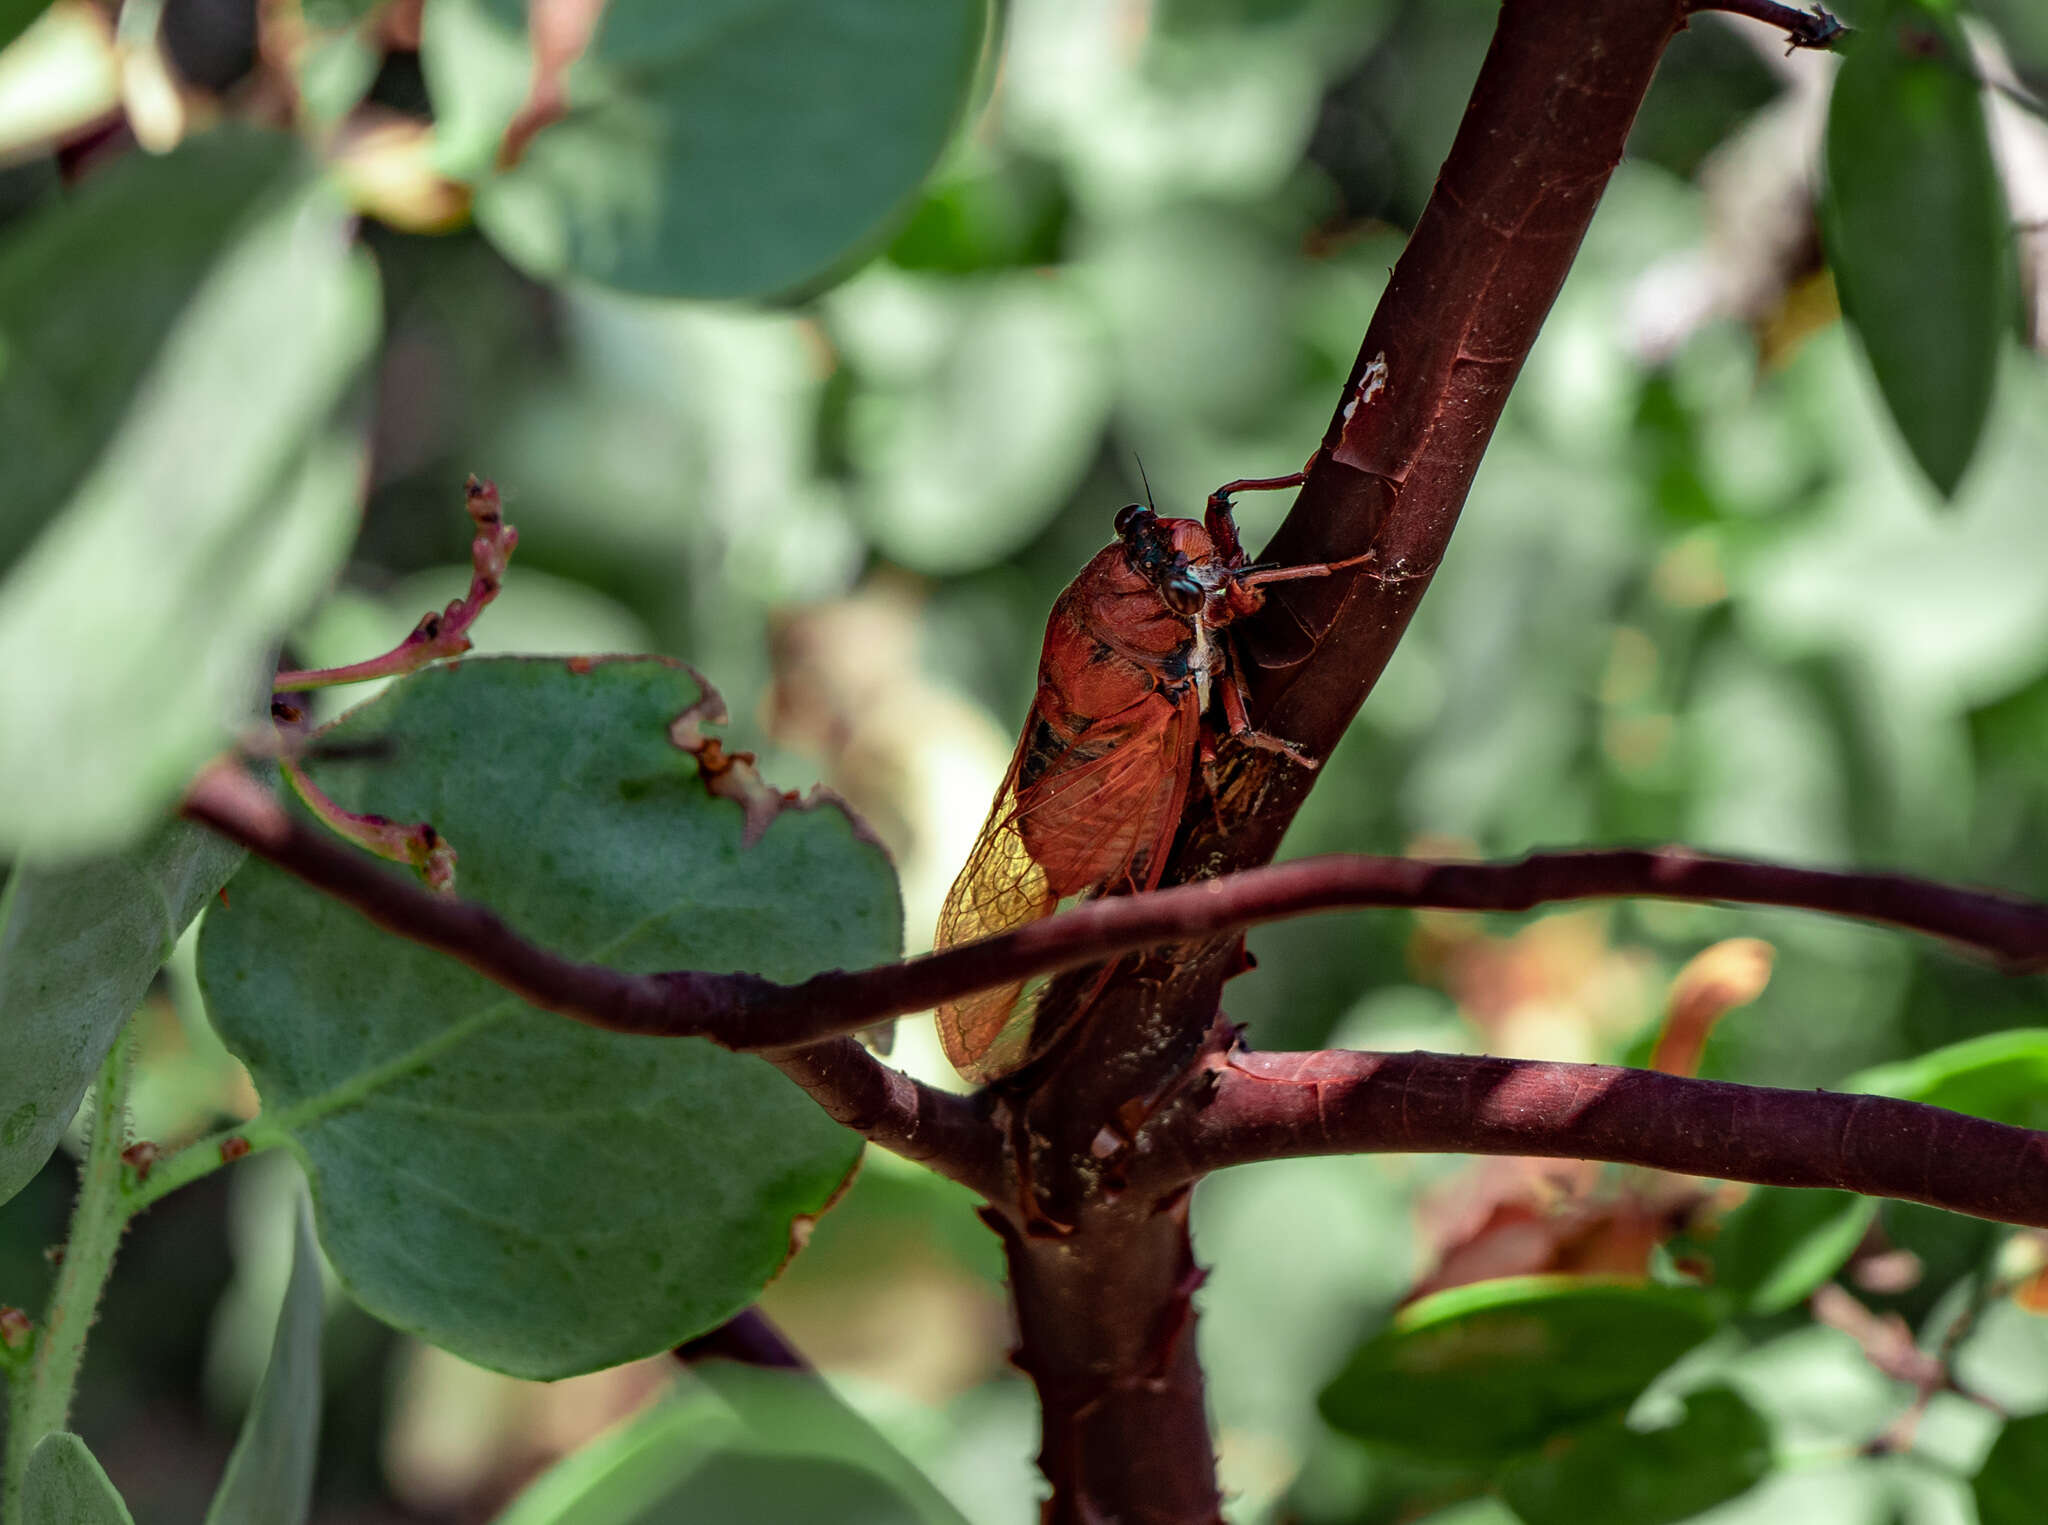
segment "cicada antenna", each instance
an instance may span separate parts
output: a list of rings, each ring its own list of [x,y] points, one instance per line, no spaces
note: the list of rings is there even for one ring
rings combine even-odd
[[[1149,484],[1149,480],[1142,462],[1142,458],[1134,450],[1134,459],[1140,471],[1147,507],[1156,514],[1156,505]]]

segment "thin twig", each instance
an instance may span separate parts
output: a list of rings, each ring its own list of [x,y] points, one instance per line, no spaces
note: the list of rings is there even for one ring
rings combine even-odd
[[[519,539],[515,528],[503,520],[497,486],[470,476],[465,487],[466,507],[478,530],[472,542],[472,580],[466,596],[450,602],[444,610],[427,613],[398,646],[374,658],[335,668],[279,671],[271,682],[275,692],[302,691],[401,675],[439,660],[461,655],[472,647],[466,632],[501,589],[504,572]]]
[[[358,910],[385,929],[448,953],[536,1004],[617,1032],[706,1037],[736,1050],[772,1052],[807,1045],[992,986],[1088,964],[1138,949],[1195,940],[1251,924],[1340,908],[1395,906],[1514,912],[1553,902],[1628,896],[1795,907],[1885,923],[1953,940],[2023,972],[2048,968],[2048,904],[1899,875],[1829,871],[1697,854],[1677,848],[1596,850],[1542,854],[1507,863],[1452,862],[1352,855],[1314,857],[1140,896],[1105,898],[1009,933],[915,959],[861,971],[831,971],[789,986],[745,974],[631,974],[559,957],[527,941],[484,907],[424,890],[383,870],[291,816],[264,787],[231,765],[215,765],[192,786],[184,813]]]
[[[1785,32],[1790,46],[1795,49],[1827,49],[1848,33],[1848,28],[1818,4],[1808,11],[1771,0],[1695,0],[1688,8],[1691,12],[1718,11],[1753,19]]]
[[[671,1350],[674,1358],[686,1366],[710,1359],[724,1359],[755,1367],[806,1372],[815,1370],[807,1359],[788,1340],[757,1306],[746,1308],[725,1323]]]

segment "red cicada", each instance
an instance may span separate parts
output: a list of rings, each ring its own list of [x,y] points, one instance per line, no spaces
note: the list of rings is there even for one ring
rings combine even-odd
[[[1050,914],[1069,899],[1155,889],[1207,742],[1204,729],[1212,698],[1220,698],[1223,727],[1231,737],[1314,765],[1284,741],[1255,730],[1248,720],[1243,679],[1232,658],[1227,626],[1262,606],[1268,583],[1321,576],[1358,561],[1279,567],[1249,565],[1229,513],[1234,492],[1300,485],[1303,475],[1232,482],[1210,496],[1204,521],[1159,517],[1145,505],[1126,505],[1114,519],[1118,540],[1097,554],[1054,604],[1044,638],[1037,694],[993,809],[943,906],[934,945],[940,949],[1008,930]],[[1031,1057],[1033,1020],[1045,980],[1009,983],[938,1007],[938,1027],[949,1060],[969,1079],[984,1080],[1011,1072]]]

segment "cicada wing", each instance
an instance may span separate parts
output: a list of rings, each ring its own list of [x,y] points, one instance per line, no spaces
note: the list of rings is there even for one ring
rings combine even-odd
[[[1058,901],[1044,868],[1031,857],[1019,827],[1015,782],[1018,769],[1014,762],[992,811],[942,907],[934,944],[936,951],[1023,926],[1052,912]],[[936,1022],[946,1057],[963,1076],[976,1082],[994,1077],[1022,1062],[1018,1050],[1028,1035],[1034,1002],[1022,1001],[1026,983],[1020,979],[939,1005]],[[1013,1042],[1003,1042],[1007,1030],[1015,1035]]]
[[[1154,693],[1122,714],[1086,725],[1060,742],[1049,744],[1043,723],[1030,725],[986,824],[942,909],[935,946],[942,948],[1012,929],[1052,913],[1064,898],[1155,887],[1185,800],[1199,721],[1191,704]],[[939,1006],[938,1027],[947,1058],[966,1078],[980,1082],[1012,1071],[1028,1060],[1037,1008],[1048,978],[1014,981]]]

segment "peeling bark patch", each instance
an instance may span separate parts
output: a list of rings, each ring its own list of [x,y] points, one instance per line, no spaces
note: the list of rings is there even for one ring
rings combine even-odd
[[[1390,370],[1385,351],[1381,350],[1366,364],[1350,396],[1341,407],[1342,428],[1334,456],[1339,463],[1361,470],[1369,469],[1371,458],[1366,449],[1365,439],[1376,416],[1368,411],[1368,405],[1385,390],[1390,374]]]

